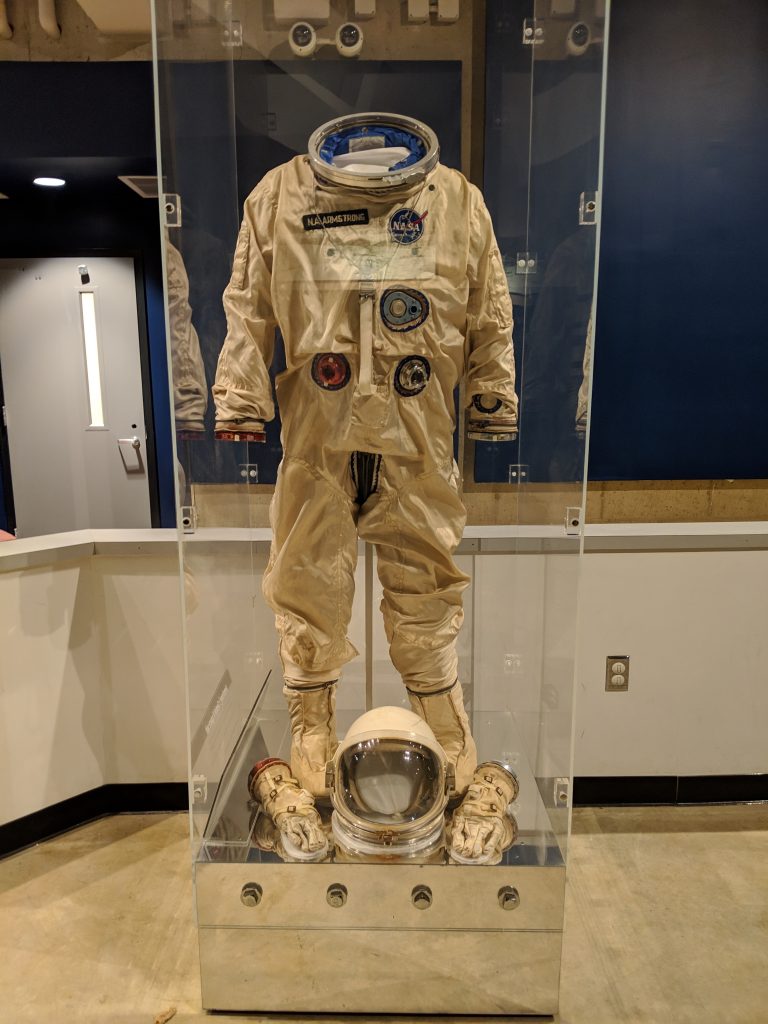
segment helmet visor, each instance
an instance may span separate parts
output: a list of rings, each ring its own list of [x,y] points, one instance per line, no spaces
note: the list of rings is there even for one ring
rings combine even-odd
[[[443,796],[443,783],[441,766],[435,753],[421,744],[400,739],[376,739],[364,740],[344,751],[340,758],[335,797],[353,816],[372,823],[390,827],[415,823],[430,813]]]

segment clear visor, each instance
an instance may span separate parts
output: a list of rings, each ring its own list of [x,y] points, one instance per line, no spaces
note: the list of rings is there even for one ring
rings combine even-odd
[[[439,761],[434,752],[420,744],[397,739],[369,739],[344,751],[340,758],[335,798],[354,816],[378,825],[394,826],[415,823],[431,813],[442,797],[443,785],[442,773]]]

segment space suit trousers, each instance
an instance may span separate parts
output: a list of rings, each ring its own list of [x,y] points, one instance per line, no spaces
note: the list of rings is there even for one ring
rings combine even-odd
[[[324,450],[315,461],[286,454],[282,462],[270,513],[274,541],[262,588],[266,599],[275,612],[284,674],[293,685],[309,686],[338,678],[342,666],[358,654],[347,635],[353,600],[358,537],[375,545],[379,578],[383,589],[381,608],[392,661],[409,690],[427,695],[451,686],[457,678],[456,636],[463,621],[462,594],[470,578],[458,569],[452,555],[462,536],[466,515],[459,493],[458,471],[454,463],[436,468],[414,459]]]

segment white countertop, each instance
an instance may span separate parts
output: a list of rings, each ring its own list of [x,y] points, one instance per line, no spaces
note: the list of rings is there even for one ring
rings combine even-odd
[[[587,553],[625,551],[742,550],[768,548],[768,521],[748,522],[591,524],[585,527],[585,549]],[[177,555],[178,535],[175,529],[135,529],[131,530],[85,530],[0,542],[0,572],[15,571],[100,555],[116,557]],[[579,537],[567,536],[561,526],[490,526],[470,525],[465,530],[460,553],[522,552],[577,552]],[[191,534],[183,534],[186,544],[250,544],[267,545],[272,537],[270,528],[202,528]]]

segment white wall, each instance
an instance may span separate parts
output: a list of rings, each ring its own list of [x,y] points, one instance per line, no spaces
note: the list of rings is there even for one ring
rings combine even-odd
[[[186,709],[182,663],[182,644],[178,560],[172,556],[109,557],[96,555],[92,559],[93,607],[101,628],[101,680],[108,694],[104,710],[104,781],[108,783],[184,781],[187,776],[187,749]]]
[[[181,659],[180,606],[176,560],[172,557],[101,557],[97,556],[0,573],[0,771],[5,782],[0,792],[0,824],[108,783],[185,781],[186,777],[186,721]]]
[[[580,613],[575,752],[575,775],[655,775],[736,774],[768,771],[768,551],[711,551],[588,554],[584,559]],[[630,655],[630,685],[627,693],[605,693],[605,657],[618,654]]]
[[[0,791],[0,824],[106,783],[183,781],[186,777],[186,714],[181,662],[182,645],[176,559],[166,554],[98,555],[0,573],[0,768],[5,784]],[[768,551],[709,551],[588,554],[584,557],[578,642],[575,772],[579,775],[737,774],[768,771]],[[190,620],[197,642],[225,644],[236,627],[233,609],[253,609],[251,584],[219,604],[215,620],[206,631],[198,624],[218,576],[198,565],[201,605]],[[488,628],[504,602],[477,601],[475,615],[487,619],[479,669],[497,664],[516,636]],[[604,693],[605,656],[628,653],[631,660],[629,693]],[[477,561],[488,582],[499,575],[488,556]],[[557,636],[567,636],[560,613],[551,617]],[[256,668],[244,666],[244,679],[262,671],[261,660]],[[564,665],[567,659],[556,643],[549,645]],[[261,632],[268,618],[257,612]],[[532,555],[531,568],[545,563]]]
[[[103,784],[105,760],[103,722],[108,693],[103,684],[100,659],[100,638],[93,611],[91,571],[88,560],[3,574],[0,580],[0,769],[4,783],[0,790],[0,822],[9,821]]]

